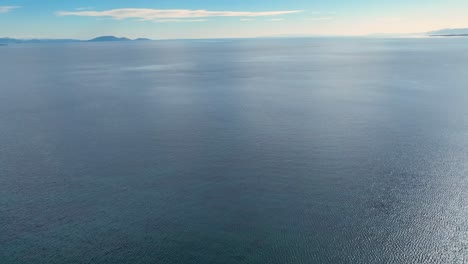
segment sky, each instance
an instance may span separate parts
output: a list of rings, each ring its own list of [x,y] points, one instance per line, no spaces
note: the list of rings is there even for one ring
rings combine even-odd
[[[289,0],[174,0],[170,1],[152,0],[0,0],[0,37],[27,38],[64,38],[87,39],[103,35],[111,35],[134,38],[145,37],[157,39],[204,38],[233,38],[275,36],[324,35],[344,35],[348,36],[376,34],[396,34],[417,33],[446,28],[468,28],[468,0]]]

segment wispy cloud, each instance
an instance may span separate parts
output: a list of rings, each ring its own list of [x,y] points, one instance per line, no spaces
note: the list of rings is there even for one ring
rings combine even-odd
[[[285,19],[283,18],[272,18],[274,19],[270,19],[270,21],[282,21]]]
[[[10,11],[21,7],[19,6],[0,6],[0,13],[6,13],[10,12]]]
[[[257,19],[251,18],[241,18],[240,21],[253,21]]]
[[[170,23],[174,22],[178,23],[189,22],[202,22],[209,21],[206,19],[155,19],[157,20],[152,20],[153,22],[160,23]]]
[[[142,20],[154,20],[177,19],[216,17],[261,17],[283,15],[292,14],[302,12],[301,10],[285,11],[276,11],[254,12],[230,11],[218,11],[200,10],[170,9],[166,10],[162,9],[150,9],[128,8],[123,9],[116,9],[101,11],[59,11],[55,14],[59,16],[77,16],[100,17],[110,17],[118,20],[132,18],[138,18]]]

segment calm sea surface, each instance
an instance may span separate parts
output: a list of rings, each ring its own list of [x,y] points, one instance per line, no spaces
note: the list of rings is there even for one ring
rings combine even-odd
[[[96,263],[217,263],[307,264],[314,263],[468,263],[468,39],[336,39],[172,41],[125,43],[21,44],[0,47],[0,264]]]

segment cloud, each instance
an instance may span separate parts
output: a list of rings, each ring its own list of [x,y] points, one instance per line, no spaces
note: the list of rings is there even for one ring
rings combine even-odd
[[[273,18],[275,19],[270,19],[270,21],[282,21],[285,19],[283,18]]]
[[[152,20],[153,22],[160,23],[165,23],[178,22],[176,23],[183,22],[202,22],[209,21],[206,19],[155,19],[157,20]]]
[[[120,20],[131,18],[138,18],[142,20],[157,20],[178,19],[195,18],[218,17],[261,17],[282,15],[298,13],[303,11],[298,10],[290,11],[277,11],[255,12],[229,11],[218,11],[200,10],[166,9],[168,10],[160,9],[150,9],[128,8],[123,9],[116,9],[101,11],[60,11],[56,13],[59,16],[77,16],[100,17],[109,17]]]
[[[10,12],[10,11],[21,7],[19,6],[0,6],[0,13],[6,13]]]

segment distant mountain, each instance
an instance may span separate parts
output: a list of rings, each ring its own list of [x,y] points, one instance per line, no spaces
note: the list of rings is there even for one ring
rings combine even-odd
[[[131,41],[131,39],[127,38],[124,37],[120,38],[113,36],[101,36],[87,41],[90,42],[102,42],[119,41]]]
[[[16,43],[17,40],[10,38],[0,38],[0,43],[5,44]]]
[[[427,35],[432,36],[448,36],[446,37],[453,36],[468,36],[468,28],[461,28],[457,29],[445,29],[428,32]]]
[[[70,39],[29,39],[27,40],[17,40],[18,42],[16,43],[65,43],[76,42],[80,42],[80,40]]]
[[[134,41],[152,41],[152,39],[144,38],[136,38],[138,39],[134,39]]]
[[[0,43],[6,44],[19,43],[51,43],[49,42],[58,43],[74,42],[78,42],[81,40],[67,39],[23,39],[5,38],[0,38]]]
[[[132,39],[134,40],[127,38],[123,37],[121,38],[113,36],[102,36],[87,41],[90,42],[105,42],[110,41],[108,42],[125,41],[151,41],[151,39],[146,38],[142,38]]]
[[[6,38],[0,38],[0,44],[4,44],[25,43],[60,43],[81,42],[107,42],[130,41],[151,41],[151,39],[145,38],[138,38],[133,40],[128,38],[123,37],[121,38],[113,36],[102,36],[90,40],[82,41],[84,40],[70,39],[19,39],[4,37]]]

